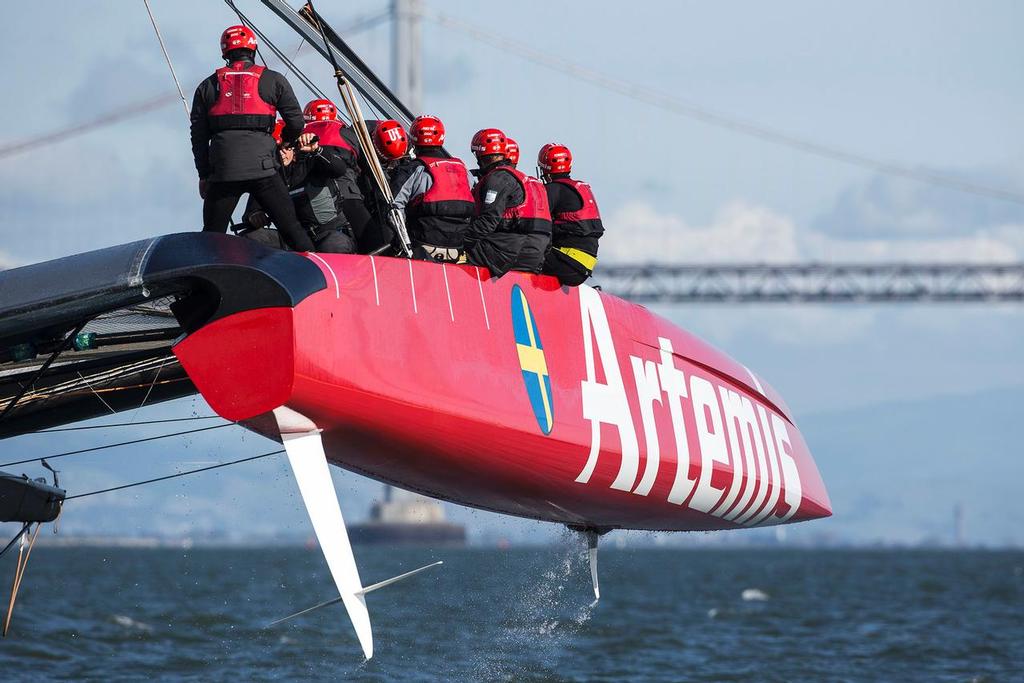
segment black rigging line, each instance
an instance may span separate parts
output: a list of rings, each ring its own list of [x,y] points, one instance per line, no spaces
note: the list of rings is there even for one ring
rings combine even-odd
[[[322,19],[318,18],[316,22],[321,38],[322,38],[331,63],[335,71],[335,78],[340,83],[345,77],[343,72],[338,64],[331,46],[326,35]],[[314,17],[319,17],[313,6],[312,0],[308,0],[307,3]]]
[[[236,13],[240,21],[252,30],[260,39],[263,43],[267,45],[278,58],[303,84],[307,89],[317,97],[323,99],[327,99],[323,92],[281,51],[275,45],[253,22],[236,7],[233,0],[225,0],[226,4]],[[265,58],[263,63],[266,64]]]
[[[190,417],[162,419],[132,422],[114,423],[98,425],[92,425],[69,427],[56,427],[26,432],[26,434],[41,434],[61,432],[100,429],[111,427],[116,427],[135,426],[190,421],[223,419],[216,415],[214,416],[194,416]]]
[[[130,488],[167,480],[247,462],[279,454],[284,453],[284,448],[274,451],[200,468],[131,483],[75,495],[66,497],[64,501],[87,497]]]
[[[16,534],[0,552],[0,556],[4,555],[29,529],[32,523],[24,523],[22,529],[18,532]]]
[[[49,460],[112,448],[168,438],[233,426],[236,423],[228,423],[212,426],[143,438],[71,451],[55,454],[4,463],[0,463],[0,467],[4,467],[28,463],[43,460],[44,458]]]
[[[322,99],[330,99],[304,72],[295,65],[293,61],[285,55],[268,36],[255,26],[253,22],[236,7],[233,0],[224,0],[235,11],[241,21],[247,25],[271,50],[277,57],[303,84],[315,97]],[[391,12],[386,11],[356,22],[353,26],[358,30],[364,30],[375,25],[380,21],[389,17]],[[368,102],[370,108],[375,112],[379,118],[385,115],[375,107],[372,102]],[[327,50],[333,64],[335,60],[329,44],[328,43]]]
[[[134,103],[120,106],[115,110],[108,112],[86,122],[76,124],[54,131],[35,135],[29,139],[17,141],[8,144],[0,145],[0,159],[61,142],[132,118],[158,110],[178,101],[178,94],[174,92],[161,95]],[[371,17],[374,21],[367,19],[361,20],[352,27],[346,27],[343,31],[348,34],[359,32],[373,27],[388,15],[385,13]]]
[[[321,15],[315,10],[312,0],[307,0],[307,6],[310,12],[310,16],[315,23],[326,49],[330,63],[334,69],[334,74],[340,95],[343,81],[347,79],[340,67],[335,56],[334,51],[326,34],[325,23]],[[386,115],[376,108],[373,102],[366,98],[367,102],[370,108],[375,112],[378,117],[382,118]]]
[[[365,16],[343,27],[339,32],[350,36],[350,35],[370,29],[383,22],[391,18],[391,10],[384,10],[374,14]],[[304,39],[299,48],[306,44]]]
[[[26,384],[22,386],[19,392],[9,400],[5,408],[0,414],[0,422],[13,411],[19,402],[25,395],[26,393],[34,388],[36,383],[46,372],[54,361],[66,350],[73,344],[76,337],[82,330],[89,321],[83,321],[76,326],[52,353]]]
[[[240,22],[249,28],[258,33],[251,23],[234,4],[233,0],[225,0],[226,4],[235,12]],[[264,66],[267,66],[267,63],[257,44],[255,53],[263,63]]]
[[[268,38],[264,35],[260,34],[261,37],[285,66],[287,68],[300,79],[303,84],[312,94],[321,99],[327,99],[325,93],[300,69],[295,65],[293,61],[289,58]]]

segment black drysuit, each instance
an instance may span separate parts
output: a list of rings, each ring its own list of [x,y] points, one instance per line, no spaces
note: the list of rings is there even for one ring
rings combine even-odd
[[[363,160],[356,132],[350,125],[341,129],[340,134],[352,148],[354,152],[345,151],[343,156],[348,167],[345,173],[337,179],[341,209],[345,216],[358,245],[358,251],[365,253],[374,250],[380,231],[364,200],[364,191],[360,182],[364,173],[370,173]]]
[[[388,176],[395,205],[404,211],[408,233],[414,246],[423,245],[447,250],[453,253],[461,252],[464,242],[464,235],[474,213],[474,207],[471,195],[459,198],[457,191],[466,176],[466,172],[460,161],[455,159],[443,169],[434,170],[438,178],[429,170],[428,161],[437,155],[437,148],[416,148],[417,156],[414,160],[408,157],[402,158]],[[438,181],[442,184],[439,190],[442,195],[428,204],[425,200],[430,197]],[[459,179],[453,179],[448,174],[458,169]]]
[[[301,228],[285,185],[277,170],[279,166],[276,143],[268,130],[231,129],[214,132],[208,112],[217,101],[219,84],[215,73],[200,83],[195,92],[191,114],[191,141],[196,168],[201,181],[206,181],[203,213],[204,231],[226,232],[230,218],[242,194],[248,193],[257,200],[278,227],[288,246],[297,250],[313,250],[313,244]],[[258,90],[261,99],[275,107],[286,123],[282,135],[285,141],[295,140],[305,127],[302,111],[291,87],[282,75],[268,69],[259,77]],[[243,61],[243,66],[251,66],[252,61]]]
[[[592,271],[577,260],[560,251],[558,247],[567,247],[580,250],[592,256],[597,257],[599,239],[603,233],[603,229],[580,234],[572,231],[563,223],[554,222],[551,248],[545,257],[542,273],[556,276],[562,285],[579,286],[591,276]],[[580,211],[584,205],[583,199],[574,189],[563,183],[557,182],[547,182],[545,187],[553,220],[558,214]],[[568,178],[570,174],[554,174],[551,179]]]
[[[465,249],[469,263],[487,267],[492,276],[499,277],[511,270],[531,272],[540,272],[550,241],[550,234],[526,234],[513,232],[514,226],[504,216],[506,209],[521,204],[524,200],[524,189],[517,179],[510,173],[498,171],[490,172],[494,166],[511,166],[511,162],[501,160],[490,167],[474,172],[482,177],[474,191],[477,198],[477,214],[469,225],[465,239]]]
[[[349,127],[342,130],[343,135],[357,151],[358,162],[357,189],[359,193],[359,199],[345,199],[343,206],[357,240],[359,253],[374,253],[393,244],[395,236],[379,189],[376,184],[371,168],[358,144],[355,130]],[[367,130],[372,134],[379,120],[366,120]],[[386,175],[393,171],[387,162],[382,161]]]
[[[289,165],[281,167],[280,174],[287,186],[300,223],[315,245],[314,251],[336,253],[355,253],[356,247],[350,226],[342,209],[346,179],[354,159],[350,152],[334,146],[321,146],[316,152],[308,153],[297,151],[294,159]],[[255,198],[251,198],[244,212],[244,222],[253,227],[262,227],[265,223],[260,214],[262,207]],[[251,236],[263,242],[263,237],[258,233]]]

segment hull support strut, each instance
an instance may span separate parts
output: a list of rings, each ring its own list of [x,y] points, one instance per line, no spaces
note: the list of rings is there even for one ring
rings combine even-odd
[[[585,538],[587,545],[589,566],[595,598],[595,604],[600,598],[600,592],[598,574],[598,566],[597,562],[598,554],[598,545],[599,537],[609,532],[612,529],[605,527],[598,527],[578,525],[567,525],[570,530],[581,533]]]
[[[373,657],[373,640],[370,619],[364,596],[370,592],[414,575],[430,567],[442,564],[440,561],[363,588],[324,450],[319,429],[304,416],[283,406],[274,412],[290,464],[318,540],[340,597],[317,605],[271,623],[271,625],[341,601],[347,610],[366,660]]]

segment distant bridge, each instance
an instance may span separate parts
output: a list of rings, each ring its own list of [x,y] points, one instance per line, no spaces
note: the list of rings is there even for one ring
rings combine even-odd
[[[875,263],[837,264],[815,263],[791,264],[728,264],[636,265],[598,264],[592,283],[613,294],[636,302],[655,303],[827,303],[1024,302],[1024,263],[994,263],[980,264]]]

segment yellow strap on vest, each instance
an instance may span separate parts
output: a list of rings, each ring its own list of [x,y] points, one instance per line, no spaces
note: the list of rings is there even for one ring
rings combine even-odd
[[[591,271],[595,268],[597,262],[597,258],[582,250],[568,247],[558,247],[557,250],[581,264],[587,269]]]

